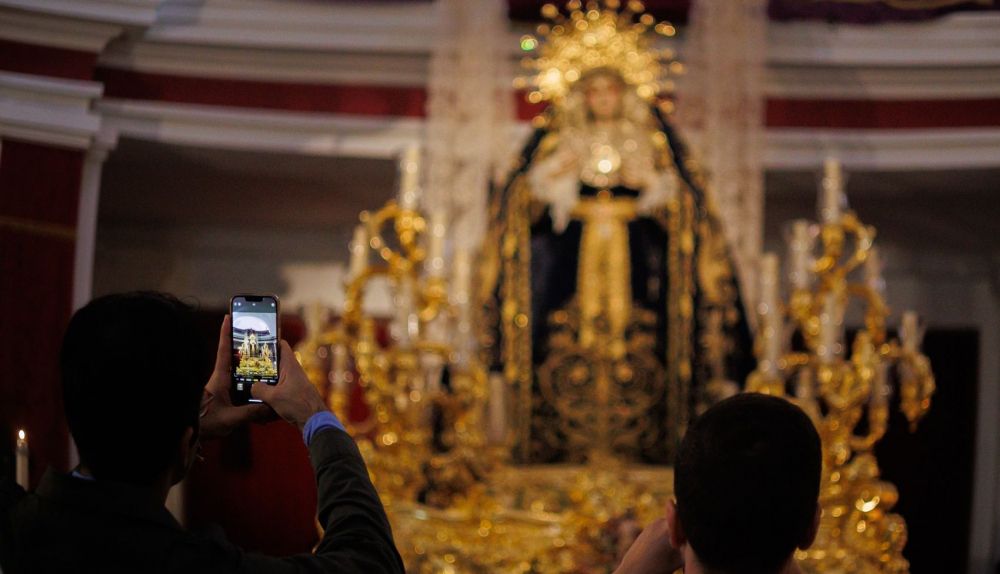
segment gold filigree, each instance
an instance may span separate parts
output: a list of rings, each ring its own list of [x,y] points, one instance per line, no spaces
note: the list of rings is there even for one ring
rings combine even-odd
[[[538,370],[539,400],[555,410],[556,418],[533,421],[533,433],[539,442],[550,445],[561,445],[568,454],[567,459],[576,462],[610,458],[612,452],[618,460],[632,461],[640,459],[642,451],[655,449],[661,437],[648,415],[650,410],[663,402],[666,391],[665,372],[655,352],[657,316],[652,311],[630,307],[628,332],[622,334],[622,350],[614,350],[609,341],[615,336],[606,315],[595,317],[594,346],[584,346],[577,336],[582,330],[583,315],[578,304],[582,293],[566,308],[552,313],[548,356]]]

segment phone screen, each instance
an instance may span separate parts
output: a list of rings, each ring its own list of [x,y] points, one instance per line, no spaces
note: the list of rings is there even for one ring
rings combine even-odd
[[[232,298],[231,305],[232,327],[232,357],[231,368],[232,380],[231,393],[234,404],[256,403],[261,401],[252,398],[251,391],[252,385],[262,383],[274,385],[278,383],[278,353],[279,343],[278,318],[278,299],[270,295],[239,295]]]

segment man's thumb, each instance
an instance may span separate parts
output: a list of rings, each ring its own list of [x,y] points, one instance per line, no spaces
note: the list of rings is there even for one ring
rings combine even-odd
[[[253,398],[260,400],[267,404],[275,391],[271,386],[263,382],[257,382],[251,385],[251,394]]]

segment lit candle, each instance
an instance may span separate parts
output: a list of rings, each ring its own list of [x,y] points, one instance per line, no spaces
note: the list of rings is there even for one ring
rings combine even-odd
[[[442,277],[444,273],[444,250],[447,231],[447,212],[439,209],[434,211],[431,215],[430,231],[428,241],[428,254],[426,266],[429,276],[434,277]]]
[[[868,287],[880,293],[884,290],[884,282],[882,272],[883,267],[880,254],[877,247],[872,247],[869,252],[868,257],[865,262],[864,271],[865,282]]]
[[[789,243],[789,251],[790,265],[789,280],[793,289],[798,290],[808,289],[812,275],[811,270],[815,236],[811,230],[811,223],[807,220],[801,219],[793,222],[791,230],[791,239]]]
[[[779,291],[779,261],[777,255],[773,253],[766,253],[761,257],[760,282],[760,301],[759,305],[760,325],[763,341],[763,353],[760,367],[763,372],[771,376],[777,376],[781,349],[780,333],[781,327],[781,318],[778,311]]]
[[[369,240],[366,225],[360,224],[355,227],[353,239],[350,246],[350,256],[349,281],[355,279],[365,272],[368,264],[368,244]]]
[[[823,223],[835,223],[840,219],[843,190],[843,176],[840,162],[836,158],[830,157],[824,161],[824,175],[821,186],[820,219]]]
[[[17,432],[16,451],[16,470],[15,475],[17,484],[26,490],[29,488],[29,451],[26,433],[22,428]]]
[[[920,345],[922,335],[919,323],[919,317],[915,311],[909,310],[903,313],[900,331],[900,337],[904,351],[911,353],[916,353]]]
[[[419,198],[420,190],[419,172],[420,170],[420,150],[419,146],[414,145],[406,148],[400,162],[400,177],[399,204],[403,209],[412,210],[416,209]]]
[[[491,373],[489,377],[489,394],[488,405],[487,438],[488,442],[493,445],[501,445],[505,443],[507,432],[505,379],[501,373]]]

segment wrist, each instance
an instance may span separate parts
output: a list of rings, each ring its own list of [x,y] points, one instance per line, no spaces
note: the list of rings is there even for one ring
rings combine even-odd
[[[307,423],[313,416],[321,412],[328,410],[325,404],[316,396],[314,400],[310,400],[306,409],[303,410],[302,416],[298,417],[295,422],[300,431],[304,430]]]

